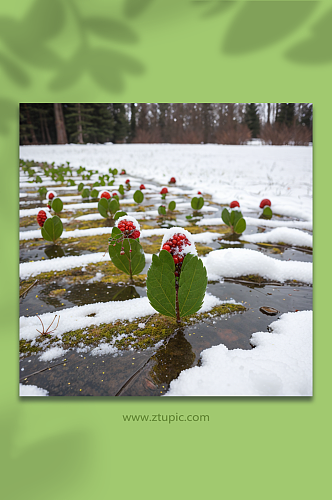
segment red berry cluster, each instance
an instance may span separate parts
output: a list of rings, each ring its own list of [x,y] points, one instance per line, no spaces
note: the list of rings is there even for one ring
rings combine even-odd
[[[129,184],[130,183],[130,179],[128,179],[124,182],[127,184]]]
[[[175,276],[179,276],[184,258],[184,257],[181,253],[184,247],[191,245],[190,241],[188,239],[184,234],[176,233],[163,245],[162,249],[168,251],[172,256],[176,267],[175,270]]]
[[[48,196],[48,199],[52,200],[54,198],[54,194],[52,193],[51,192]]]
[[[271,201],[268,199],[263,199],[260,204],[260,208],[264,208],[266,206],[271,206]]]
[[[132,221],[130,221],[122,219],[119,223],[118,227],[124,235],[125,237],[133,239],[136,239],[140,237],[140,231],[137,230],[136,227]]]
[[[167,194],[168,193],[168,189],[165,187],[161,189],[160,194]]]
[[[111,196],[109,192],[106,191],[102,193],[100,197],[103,198],[110,199]]]
[[[141,184],[140,186],[140,190],[145,189],[146,189],[144,185],[145,184]]]
[[[42,210],[40,212],[39,210],[37,217],[37,221],[40,227],[44,227],[43,226],[47,218],[46,212]]]
[[[238,201],[232,201],[230,204],[230,208],[240,207],[240,205]]]
[[[170,181],[169,182],[169,183],[174,184],[176,183],[176,181],[175,177],[171,177]]]

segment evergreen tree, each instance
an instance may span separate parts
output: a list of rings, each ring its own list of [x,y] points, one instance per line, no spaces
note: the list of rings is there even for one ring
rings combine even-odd
[[[103,143],[113,141],[114,137],[114,130],[115,124],[111,105],[104,103],[97,104],[90,104],[93,110],[91,118],[92,124],[95,132],[89,134],[89,142],[95,142]]]
[[[113,116],[115,124],[114,129],[114,142],[121,143],[125,142],[129,129],[129,125],[128,120],[126,114],[125,105],[122,103],[113,103]]]
[[[96,142],[96,137],[98,133],[98,124],[96,124],[93,118],[94,106],[93,104],[86,104],[76,103],[66,105],[65,112],[65,116],[70,142],[76,142],[80,144],[86,143],[91,141]]]
[[[292,126],[294,124],[295,116],[295,103],[278,103],[276,121],[278,123],[282,123],[286,125],[288,127]]]
[[[258,105],[255,103],[249,103],[247,104],[246,105],[245,116],[244,120],[246,124],[251,132],[251,137],[255,139],[258,135],[260,130],[260,123],[259,118]]]

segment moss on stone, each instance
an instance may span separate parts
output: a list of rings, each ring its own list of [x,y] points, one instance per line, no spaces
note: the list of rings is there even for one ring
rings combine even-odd
[[[61,346],[65,349],[80,347],[80,346],[97,347],[101,341],[104,343],[112,343],[118,350],[125,350],[131,348],[138,350],[143,350],[154,345],[161,340],[168,338],[179,326],[174,318],[166,317],[157,313],[150,317],[143,317],[131,322],[118,320],[110,324],[92,325],[84,329],[80,329],[62,334]],[[182,326],[186,326],[226,314],[237,312],[242,312],[247,309],[241,304],[234,304],[226,303],[215,307],[208,312],[193,315],[182,320]],[[49,347],[52,343],[59,342],[59,337],[39,336],[34,340],[32,346],[30,341],[20,340],[20,353],[25,356],[35,352],[39,352]],[[139,328],[138,324],[145,324],[144,328]]]
[[[213,250],[213,248],[208,246],[205,246],[199,243],[196,243],[195,246],[199,257],[200,256],[205,255]]]

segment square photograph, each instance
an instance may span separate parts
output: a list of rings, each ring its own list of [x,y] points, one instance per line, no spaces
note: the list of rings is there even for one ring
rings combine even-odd
[[[312,396],[312,215],[313,107],[310,103],[21,103],[20,107],[19,140],[19,395],[26,396]]]

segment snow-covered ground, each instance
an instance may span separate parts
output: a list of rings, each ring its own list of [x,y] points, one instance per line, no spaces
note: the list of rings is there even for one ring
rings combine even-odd
[[[108,173],[109,168],[125,169],[133,187],[144,181],[147,191],[156,193],[153,203],[161,203],[152,181],[166,186],[171,176],[176,176],[176,186],[169,187],[170,194],[187,194],[192,198],[198,191],[211,195],[213,202],[226,204],[238,199],[242,211],[254,217],[246,217],[247,226],[264,226],[266,231],[254,234],[244,231],[242,240],[254,243],[285,243],[291,246],[312,247],[312,203],[312,147],[266,146],[179,145],[110,145],[20,146],[20,159],[61,163],[68,161],[72,167],[84,166],[88,169],[99,169],[99,174]],[[272,326],[273,332],[256,332],[252,337],[253,350],[229,350],[222,344],[202,351],[202,366],[183,371],[171,384],[168,395],[297,395],[308,396],[312,394],[312,382],[311,311],[283,314]],[[308,262],[278,260],[257,250],[230,248],[211,252],[201,259],[207,270],[209,279],[216,280],[250,274],[257,274],[267,279],[284,282],[290,279],[312,284],[312,264]],[[63,333],[94,324],[109,323],[119,319],[131,320],[155,313],[146,296],[128,301],[112,302],[112,308],[106,303],[89,304],[62,310],[59,326],[54,335],[61,339]],[[23,279],[43,272],[64,270],[109,260],[109,255],[100,252],[93,254],[36,261],[20,264],[20,275]],[[38,317],[20,317],[20,338],[33,341],[40,326]],[[72,190],[75,194],[62,200],[74,203],[64,205],[64,210],[97,209],[97,202],[81,203],[74,185],[60,189]],[[293,220],[268,220],[258,219],[260,201],[264,198],[271,199],[273,213]],[[64,231],[62,238],[107,234],[111,232],[111,227]],[[40,361],[49,361],[66,353],[60,345],[55,345],[39,357]],[[207,231],[192,236],[193,242],[210,243],[221,235]],[[34,386],[20,386],[20,395],[47,395],[47,391]],[[92,354],[112,354],[117,350],[112,344],[101,344]],[[222,301],[206,293],[203,310],[209,310]],[[41,238],[40,230],[20,232],[20,240]],[[165,229],[142,230],[141,238],[165,234]],[[221,218],[205,217],[197,225],[222,224]],[[36,215],[39,209],[20,209],[20,216]],[[53,320],[55,314],[47,313],[40,316],[46,326]],[[77,218],[81,220],[98,220],[100,214],[88,214]],[[20,188],[32,188],[26,176],[22,175]],[[156,216],[156,209],[140,214],[147,218]],[[188,202],[180,202],[177,206],[180,210],[190,206]],[[205,205],[202,210],[212,212],[217,209]],[[46,179],[44,185],[57,187]],[[147,263],[151,262],[151,254],[146,254]],[[129,198],[123,202],[134,202]]]
[[[100,173],[108,173],[109,168],[125,169],[127,173],[126,178],[141,177],[166,185],[172,175],[176,177],[177,186],[187,186],[210,194],[216,202],[229,204],[234,199],[239,201],[242,209],[257,209],[262,198],[269,198],[276,213],[293,216],[306,220],[312,220],[312,147],[274,146],[251,146],[207,145],[137,144],[116,145],[68,145],[20,146],[20,158],[25,160],[46,161],[60,164],[69,161],[72,167],[84,166],[88,169],[98,169]]]
[[[167,396],[312,396],[312,311],[307,311],[283,314],[278,320],[270,324],[273,332],[257,332],[252,335],[251,342],[255,349],[249,350],[243,350],[239,349],[229,350],[222,344],[209,348],[201,353],[202,364],[181,372],[178,378],[172,381]]]

